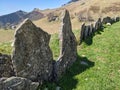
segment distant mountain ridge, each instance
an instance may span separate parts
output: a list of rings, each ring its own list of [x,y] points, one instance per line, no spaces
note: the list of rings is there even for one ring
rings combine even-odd
[[[80,0],[72,0],[67,3],[70,3],[75,2]]]
[[[7,23],[14,24],[19,24],[17,23],[24,19],[24,16],[28,13],[21,10],[18,11],[17,11],[13,13],[1,16],[0,17],[0,23],[3,25],[1,26],[5,26]]]
[[[41,13],[39,9],[35,8],[33,11],[29,12],[30,13],[20,10],[6,15],[0,16],[0,25],[4,27],[7,25],[5,24],[13,25],[17,25],[18,24],[26,18],[29,18],[31,20],[36,20],[40,19],[44,17],[44,14]]]

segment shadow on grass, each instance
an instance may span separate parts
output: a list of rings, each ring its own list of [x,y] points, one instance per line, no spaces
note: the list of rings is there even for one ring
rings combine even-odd
[[[81,74],[81,73],[86,71],[88,69],[94,66],[94,62],[93,62],[87,59],[89,58],[85,57],[82,57],[78,56],[76,62],[70,67],[59,81],[55,83],[56,82],[47,82],[42,85],[40,89],[40,87],[36,90],[44,90],[46,86],[48,89],[49,90],[56,90],[57,85],[58,86],[62,89],[59,90],[72,90],[77,87],[75,86],[77,85],[79,81],[73,77],[77,76],[75,75]]]
[[[103,29],[107,27],[102,27],[102,28],[96,31],[96,32],[89,36],[84,40],[82,41],[86,43],[85,44],[89,46],[92,45],[93,41],[93,37],[97,34],[101,34],[99,35],[103,34],[100,32],[104,32]]]
[[[93,62],[89,60],[85,57],[82,57],[78,56],[78,58],[76,62],[72,65],[70,69],[67,70],[65,75],[63,75],[63,76],[59,81],[59,85],[61,88],[61,90],[71,90],[75,88],[76,88],[77,83],[78,85],[78,80],[73,77],[81,73],[94,66],[94,62]]]

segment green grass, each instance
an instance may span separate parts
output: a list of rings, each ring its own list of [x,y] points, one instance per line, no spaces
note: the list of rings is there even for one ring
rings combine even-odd
[[[67,71],[59,81],[59,85],[62,89],[60,90],[119,90],[120,88],[120,22],[116,23],[111,26],[105,28],[103,32],[96,33],[96,34],[94,37],[90,38],[84,42],[79,46],[78,47],[78,58],[77,60],[69,70],[67,70]],[[50,46],[53,52],[54,58],[56,60],[59,55],[59,46],[58,35],[56,34],[54,35],[53,35],[51,39]],[[0,52],[8,53],[12,52],[11,51],[10,43],[3,43],[5,44],[0,44]],[[53,83],[47,83],[49,84],[45,84],[49,87],[49,90],[55,90],[56,85]],[[79,62],[84,61],[88,63],[88,66],[83,65]],[[79,35],[79,31],[75,31],[75,34],[78,40]]]
[[[13,53],[12,52],[11,42],[6,42],[8,43],[0,43],[0,53],[9,54]]]
[[[120,88],[120,50],[120,22],[114,24],[113,25],[105,28],[103,32],[96,33],[96,34],[93,38],[89,38],[89,39],[82,43],[82,45],[78,46],[78,59],[74,64],[66,73],[59,81],[59,85],[60,85],[62,89],[60,90],[119,90]],[[56,86],[53,84],[48,84],[49,89],[51,90],[55,90],[54,87]],[[83,65],[80,64],[81,60],[86,62],[90,65],[87,66]],[[77,38],[78,39],[79,31],[75,31]],[[54,47],[53,50],[54,52]]]

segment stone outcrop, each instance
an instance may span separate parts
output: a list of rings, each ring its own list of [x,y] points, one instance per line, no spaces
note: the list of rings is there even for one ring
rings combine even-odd
[[[34,82],[32,82],[32,81],[25,78],[18,77],[14,77],[6,78],[2,77],[4,78],[0,78],[0,90],[36,90],[38,88],[39,84],[40,83]]]
[[[62,13],[63,18],[62,16],[62,26],[60,30],[60,36],[59,34],[60,42],[60,55],[56,64],[57,72],[57,76],[60,77],[66,70],[68,68],[76,61],[77,57],[77,46],[76,39],[72,31],[72,28],[70,19],[69,12],[67,10],[63,10],[65,11]]]
[[[0,78],[3,77],[10,77],[15,75],[12,63],[11,56],[10,55],[2,54],[0,52]],[[0,88],[0,90],[1,90],[1,89]]]
[[[40,82],[45,80],[49,81],[48,80],[51,75],[52,71],[52,66],[53,56],[49,46],[50,36],[49,34],[45,32],[40,28],[36,27],[29,19],[26,19],[18,28],[16,31],[15,36],[14,44],[13,48],[13,53],[12,58],[15,70],[16,70],[16,75],[20,77],[23,77],[29,79],[33,81],[40,81]]]

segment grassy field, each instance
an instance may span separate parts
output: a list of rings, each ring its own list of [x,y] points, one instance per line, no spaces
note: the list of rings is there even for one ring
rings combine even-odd
[[[74,64],[67,72],[59,81],[59,83],[62,89],[60,90],[119,90],[120,88],[120,49],[120,22],[114,24],[113,25],[106,28],[105,28],[103,32],[96,33],[96,34],[93,38],[89,38],[89,39],[82,43],[82,45],[78,46],[78,59]],[[56,42],[57,35],[56,38],[54,38],[52,50],[54,51],[56,55],[54,56],[56,56],[60,55],[56,52],[59,51],[56,47],[59,44],[54,42]],[[51,90],[55,90],[55,85],[54,83],[52,84],[48,84],[48,86],[50,89]],[[83,66],[80,62],[83,61],[88,63],[88,66],[84,65]],[[75,33],[78,39],[78,31],[75,32]],[[55,49],[54,47],[55,44]]]
[[[11,42],[13,40],[14,34],[14,30],[4,30],[0,29],[0,43],[9,42]]]
[[[68,70],[67,71],[59,81],[58,83],[61,88],[61,90],[120,90],[120,22],[119,22],[117,23],[116,23],[111,26],[105,28],[103,32],[96,33],[96,34],[94,37],[90,38],[84,42],[79,46],[78,47],[78,58],[77,60],[72,67]],[[58,38],[57,34],[54,35],[52,35],[52,39],[51,40],[50,45],[53,51],[54,57],[56,60],[59,54],[59,45]],[[0,52],[9,53],[10,53],[11,47],[10,48],[10,43],[2,43],[4,44],[0,44]],[[56,85],[53,83],[47,83],[47,85],[49,88],[49,90],[55,90]],[[81,61],[83,61],[87,63],[89,65],[85,65],[81,64]],[[75,33],[78,39],[79,31],[75,31]]]

